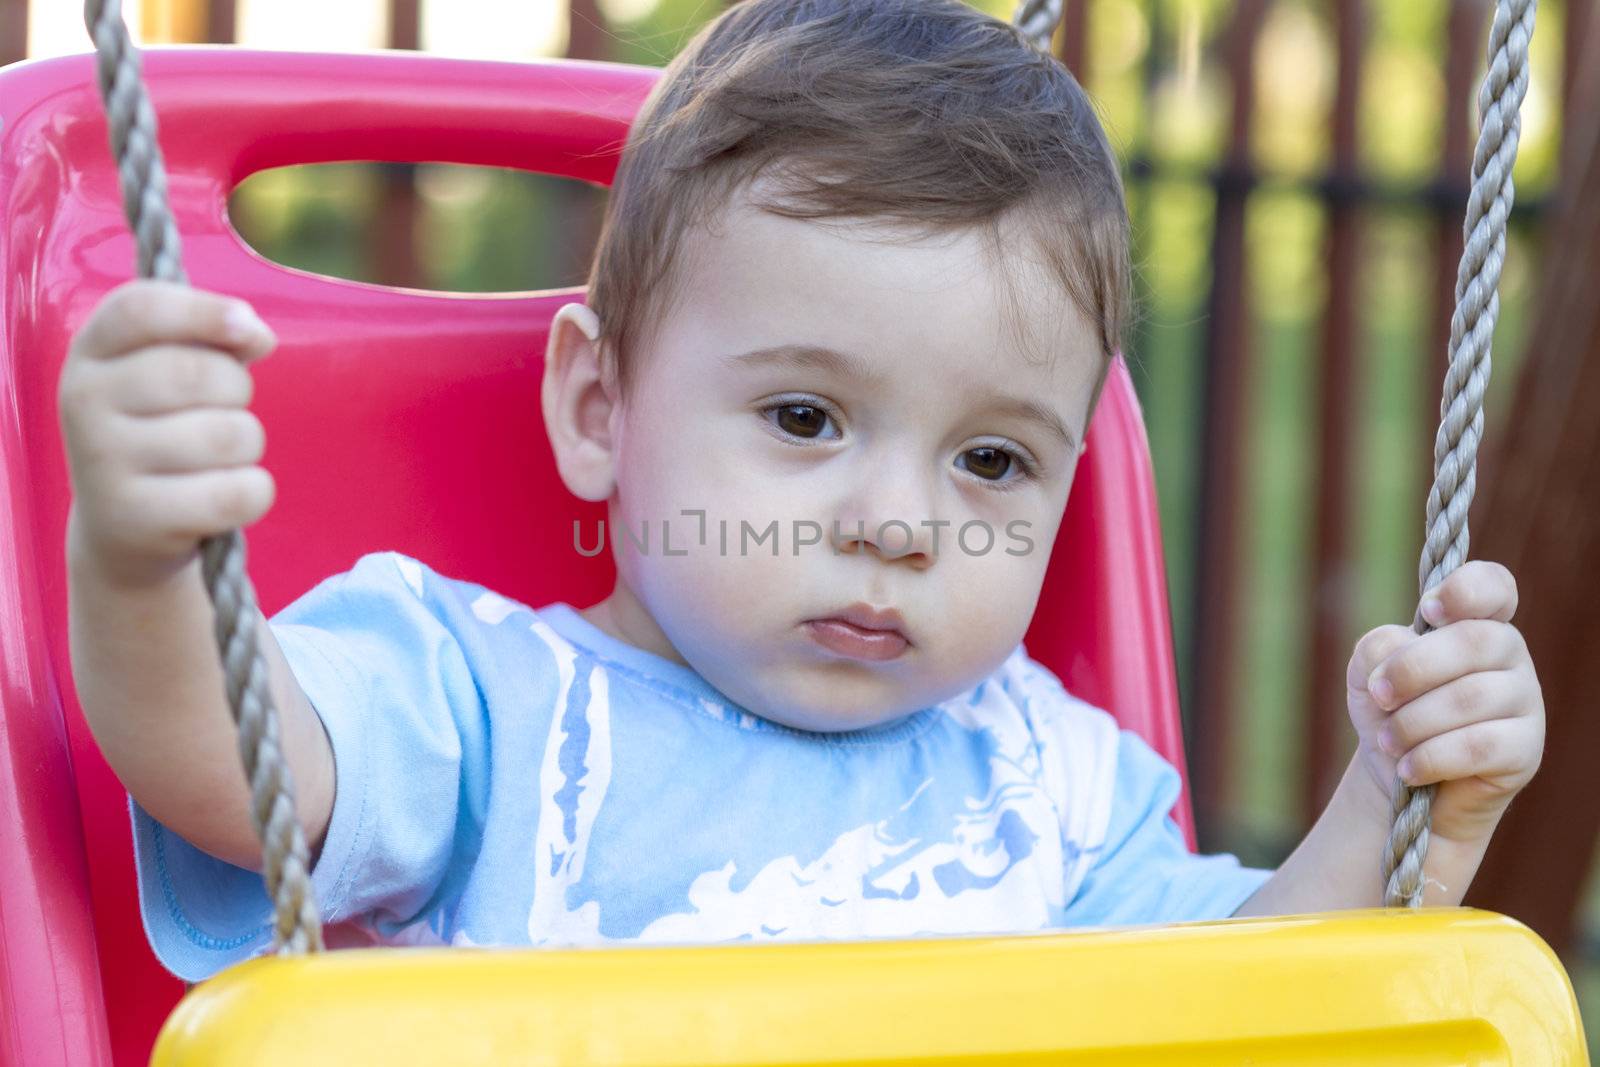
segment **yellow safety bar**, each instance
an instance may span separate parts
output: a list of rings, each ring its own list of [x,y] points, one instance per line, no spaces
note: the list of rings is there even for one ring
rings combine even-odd
[[[1588,1060],[1572,986],[1553,952],[1525,926],[1501,916],[1467,909],[1383,911],[998,938],[570,950],[380,949],[250,961],[196,988],[182,1001],[158,1038],[155,1067],[272,1067],[466,1065],[998,1064],[1235,1065],[1586,1065]]]

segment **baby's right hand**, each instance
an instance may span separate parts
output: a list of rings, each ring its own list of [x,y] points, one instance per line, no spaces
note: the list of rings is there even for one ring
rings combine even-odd
[[[277,338],[244,301],[171,283],[140,280],[123,285],[106,295],[73,339],[59,379],[59,411],[74,495],[68,538],[73,552],[89,552],[105,574],[130,583],[156,582],[185,567],[196,554],[200,539],[258,521],[272,505],[276,489],[270,474],[258,464],[266,448],[263,426],[248,409],[254,382],[246,366],[274,349]]]

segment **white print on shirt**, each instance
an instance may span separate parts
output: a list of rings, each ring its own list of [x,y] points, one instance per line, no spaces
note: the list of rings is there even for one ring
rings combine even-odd
[[[773,859],[734,889],[739,873],[732,861],[693,878],[683,911],[655,918],[635,938],[645,942],[692,942],[994,932],[1041,928],[1058,918],[1078,880],[1078,848],[1064,849],[1058,808],[1041,785],[1048,776],[1024,717],[1004,705],[1010,701],[998,685],[990,685],[973,707],[964,696],[941,709],[971,731],[988,731],[992,740],[989,795],[965,798],[965,810],[950,811],[948,840],[904,837],[888,818],[843,831],[814,861],[804,865],[793,854]],[[568,907],[569,891],[580,884],[591,830],[611,776],[609,678],[605,665],[583,656],[541,621],[534,621],[532,630],[550,648],[559,672],[558,694],[541,770],[534,901],[528,920],[529,940],[536,945],[589,944],[613,940],[600,932],[599,902],[591,898],[575,909]],[[924,782],[899,810],[910,808],[930,783]],[[1091,783],[1079,781],[1073,792],[1087,792]],[[587,678],[575,677],[581,663]]]
[[[1037,753],[1018,715],[987,714],[990,694],[972,708],[962,699],[943,705],[943,711],[974,729],[987,728],[995,735],[988,796],[966,799],[966,810],[948,813],[954,823],[949,840],[935,841],[899,835],[889,819],[844,831],[816,860],[804,866],[792,855],[772,860],[737,890],[733,863],[697,876],[688,892],[689,911],[665,915],[648,924],[638,939],[647,942],[801,939],[1011,931],[1044,927],[1065,908],[1067,869],[1055,807],[1041,789]],[[931,782],[926,780],[900,808],[902,812],[916,804]]]
[[[550,647],[559,671],[558,694],[539,776],[541,792],[535,850],[535,885],[528,923],[529,938],[532,945],[594,943],[603,940],[599,930],[599,902],[591,900],[574,909],[567,908],[567,888],[581,881],[592,827],[609,787],[611,767],[609,687],[606,671],[596,668],[581,679],[576,676],[574,650],[543,622],[536,619],[531,630]],[[585,705],[577,706],[574,685],[590,687]],[[575,803],[562,803],[565,790],[576,792]]]

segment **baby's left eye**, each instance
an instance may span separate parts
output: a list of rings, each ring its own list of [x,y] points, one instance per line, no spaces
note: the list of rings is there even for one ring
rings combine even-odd
[[[991,481],[1001,481],[1014,471],[1019,475],[1025,472],[1022,464],[1007,450],[991,446],[984,446],[966,450],[958,458],[957,465],[980,478]]]
[[[1012,464],[1012,458],[1001,449],[990,447],[981,447],[968,450],[962,454],[965,469],[985,479],[998,480],[1006,475]]]

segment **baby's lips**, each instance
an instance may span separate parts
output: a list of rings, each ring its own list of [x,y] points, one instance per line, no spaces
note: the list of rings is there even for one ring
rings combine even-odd
[[[819,644],[835,653],[857,659],[872,661],[886,661],[899,657],[909,645],[909,641],[899,629],[870,629],[858,626],[841,618],[826,618],[807,621],[806,628]]]

